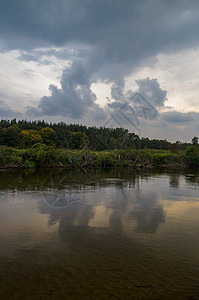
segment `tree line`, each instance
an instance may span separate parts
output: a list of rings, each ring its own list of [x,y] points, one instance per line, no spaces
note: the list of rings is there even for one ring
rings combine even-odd
[[[86,147],[91,150],[98,151],[118,149],[146,149],[169,150],[172,152],[176,152],[187,149],[192,143],[183,143],[179,141],[172,143],[164,139],[162,140],[145,138],[141,138],[137,135],[128,131],[128,129],[121,128],[89,127],[79,124],[66,124],[65,122],[53,123],[52,122],[48,123],[43,120],[34,121],[20,120],[12,119],[14,120],[0,120],[0,145],[22,149],[25,149],[31,147],[36,144],[44,144],[56,148],[81,149]],[[192,144],[197,142],[197,137],[193,137]]]

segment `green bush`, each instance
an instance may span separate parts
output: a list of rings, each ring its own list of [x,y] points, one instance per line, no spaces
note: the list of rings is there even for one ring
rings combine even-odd
[[[183,160],[179,157],[181,156],[175,153],[173,153],[169,152],[171,153],[154,153],[152,156],[152,158],[153,164],[157,165],[168,164],[174,163],[178,163]]]
[[[96,156],[95,161],[96,166],[104,168],[105,167],[112,167],[115,161],[115,163],[117,162],[116,159],[116,155],[114,153],[104,152],[96,152]]]
[[[61,149],[57,150],[57,160],[64,165],[70,165],[71,163],[70,155],[69,151],[63,150],[64,149]]]
[[[197,166],[198,168],[199,164],[199,147],[197,146],[190,146],[190,147],[186,149],[185,153],[185,157],[187,160],[189,165],[193,166]]]
[[[35,168],[35,163],[32,161],[30,161],[26,159],[24,163],[24,167],[27,168]]]
[[[36,165],[37,166],[52,165],[55,160],[55,152],[52,146],[47,146],[44,144],[36,143],[32,148],[28,149],[27,153],[26,154],[26,158],[31,161],[34,161]]]
[[[10,156],[10,161],[13,165],[22,166],[23,164],[23,158],[20,156],[16,156],[18,155],[14,154]]]

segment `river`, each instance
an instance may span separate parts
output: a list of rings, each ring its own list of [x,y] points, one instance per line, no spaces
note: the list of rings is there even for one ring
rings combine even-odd
[[[0,170],[0,299],[136,299],[199,299],[199,174],[197,170],[168,170],[152,169],[144,170],[116,169],[98,170],[32,169],[27,170]]]

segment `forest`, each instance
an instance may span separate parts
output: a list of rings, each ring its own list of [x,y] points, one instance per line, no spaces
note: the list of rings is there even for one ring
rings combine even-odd
[[[179,141],[172,143],[165,140],[151,139],[142,137],[142,138],[135,134],[130,132],[126,129],[121,128],[89,127],[77,124],[67,124],[63,122],[57,123],[48,123],[44,121],[29,121],[12,119],[14,120],[0,120],[0,145],[21,149],[25,149],[30,147],[37,143],[41,143],[55,148],[80,149],[86,146],[91,150],[98,151],[106,150],[123,149],[129,148],[134,149],[147,149],[170,150],[173,152],[177,152],[180,150],[184,150],[189,147],[192,143],[182,143]]]
[[[86,168],[84,167],[111,167],[115,166],[120,167],[137,167],[175,165],[183,166],[199,166],[199,155],[198,138],[194,137],[190,143],[183,143],[179,141],[172,143],[165,140],[152,139],[141,137],[123,128],[88,127],[78,124],[67,124],[63,122],[57,123],[49,123],[44,121],[36,121],[18,120],[15,119],[11,120],[0,120],[0,166],[7,167],[29,168],[30,167],[54,166],[61,167],[65,166]]]

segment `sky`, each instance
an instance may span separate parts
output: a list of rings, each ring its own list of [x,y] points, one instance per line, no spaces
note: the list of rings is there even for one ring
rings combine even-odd
[[[185,141],[190,142],[194,136],[198,136],[199,120],[199,0],[194,0],[39,0],[0,0],[0,119],[21,119],[34,120],[43,119],[47,121],[72,123],[93,126],[122,127],[143,137],[166,139],[172,142],[179,141]]]

